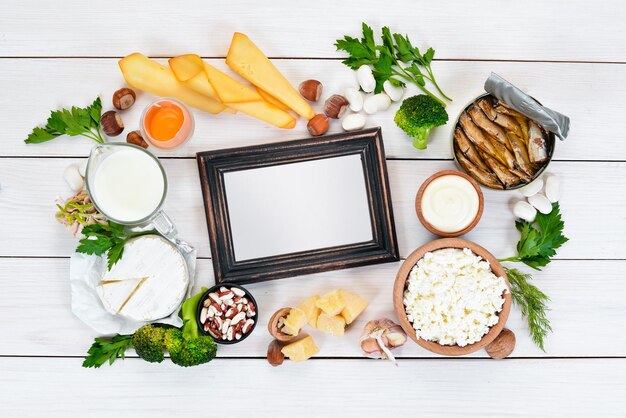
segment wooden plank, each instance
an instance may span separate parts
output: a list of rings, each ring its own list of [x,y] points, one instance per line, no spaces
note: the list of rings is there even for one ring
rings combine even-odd
[[[530,339],[525,321],[521,318],[519,310],[514,304],[506,326],[516,333],[517,342],[513,357],[563,357],[626,356],[626,334],[614,331],[626,328],[626,307],[619,298],[606,297],[626,293],[626,283],[620,278],[626,267],[626,261],[555,261],[542,272],[533,272],[534,283],[551,297],[549,316],[554,332],[546,338],[546,353],[538,349]],[[9,335],[0,347],[0,355],[67,356],[83,356],[97,334],[72,314],[70,308],[69,259],[0,259],[0,283],[5,291],[0,293],[0,335]],[[400,262],[382,265],[330,272],[251,285],[247,286],[256,298],[259,306],[259,326],[245,342],[230,346],[219,346],[219,357],[264,357],[271,338],[266,329],[269,318],[278,308],[296,305],[307,297],[341,287],[357,293],[371,303],[366,311],[348,330],[343,338],[332,337],[306,327],[321,348],[320,357],[361,357],[358,340],[363,327],[368,320],[386,317],[395,319],[392,302],[392,287]],[[196,291],[202,286],[211,286],[214,282],[211,260],[198,260]],[[395,352],[400,357],[439,357],[410,342]],[[471,357],[486,357],[486,353],[481,350]]]
[[[440,58],[626,61],[626,47],[622,41],[626,35],[620,12],[622,3],[617,0],[605,1],[590,8],[587,0],[568,1],[566,8],[559,3],[536,0],[510,4],[503,8],[486,1],[468,3],[461,0],[448,1],[444,7],[436,2],[394,2],[393,8],[385,3],[371,3],[364,7],[361,3],[324,0],[296,6],[288,0],[281,0],[263,4],[262,9],[252,0],[210,6],[198,0],[186,2],[184,6],[172,6],[171,2],[143,0],[132,4],[114,1],[99,5],[97,9],[85,7],[79,0],[66,1],[61,8],[52,4],[31,0],[19,2],[0,15],[0,51],[3,56],[119,56],[137,49],[160,57],[191,51],[207,56],[225,56],[233,31],[246,32],[269,56],[294,57],[340,57],[332,44],[345,34],[360,35],[360,22],[365,21],[379,30],[384,24],[401,33],[408,32],[419,47],[434,46]],[[581,37],[580,28],[584,28],[585,36]]]
[[[69,256],[76,247],[76,240],[54,220],[54,200],[57,195],[67,196],[71,193],[61,177],[65,167],[72,163],[80,163],[80,159],[50,159],[28,158],[0,160],[1,199],[0,216],[3,220],[0,256]],[[559,251],[559,258],[606,259],[624,258],[623,250],[626,246],[626,235],[618,231],[626,231],[626,218],[621,215],[626,197],[616,191],[623,189],[622,180],[626,174],[626,163],[590,163],[554,162],[549,171],[560,176],[563,183],[562,205],[567,235],[572,240]],[[429,176],[438,170],[454,168],[453,163],[448,161],[388,161],[388,167],[395,220],[401,256],[405,256],[419,246],[434,237],[418,222],[414,207],[414,198],[420,184]],[[197,247],[199,257],[210,257],[207,227],[195,160],[163,160],[169,179],[170,187],[165,209],[177,224],[181,237]],[[485,190],[485,209],[481,222],[465,237],[487,247],[498,257],[512,256],[519,235],[514,226],[514,217],[511,211],[512,204],[523,196],[517,192]]]
[[[626,73],[621,65],[485,62],[438,62],[433,65],[441,83],[455,101],[447,107],[451,120],[446,126],[433,130],[427,151],[413,149],[410,139],[392,122],[397,103],[387,111],[368,117],[368,126],[382,126],[387,158],[452,158],[450,142],[454,121],[462,108],[483,91],[483,84],[490,71],[495,71],[518,85],[547,105],[570,116],[572,120],[572,129],[569,139],[557,145],[555,159],[580,160],[626,160],[626,143],[622,137],[621,116],[626,113]],[[116,59],[5,59],[0,61],[0,89],[5,97],[11,98],[11,106],[6,106],[0,116],[5,138],[0,156],[87,156],[93,142],[81,137],[57,139],[47,144],[27,145],[22,142],[34,126],[45,123],[51,109],[74,105],[87,105],[98,95],[102,96],[106,111],[112,107],[110,100],[114,91],[124,85]],[[280,141],[308,137],[305,125],[301,120],[294,130],[280,130],[244,115],[211,115],[194,111],[196,122],[195,136],[179,150],[155,152],[161,156],[193,156],[200,151]],[[340,93],[355,82],[355,74],[338,61],[318,60],[284,60],[276,63],[294,84],[311,77],[320,78],[324,85],[324,98],[334,93]],[[138,128],[141,112],[154,97],[148,94],[140,94],[134,107],[123,113],[127,131],[115,139],[125,141],[126,133]],[[331,133],[341,131],[340,123],[332,123]],[[209,60],[213,64],[224,69],[223,60]],[[314,107],[320,113],[323,106],[321,102]],[[411,88],[407,95],[416,93],[416,88]]]
[[[519,360],[493,361],[453,360],[449,361],[405,360],[397,368],[381,362],[316,360],[301,364],[289,364],[273,369],[262,360],[218,360],[198,368],[182,369],[170,364],[155,365],[128,358],[124,364],[97,370],[82,370],[78,359],[2,358],[0,362],[0,385],[4,416],[37,417],[103,417],[107,416],[162,417],[205,414],[231,416],[276,417],[280,416],[329,417],[377,416],[392,413],[398,416],[415,416],[417,410],[420,417],[515,417],[530,416],[553,417],[621,417],[626,406],[625,359],[579,360]]]

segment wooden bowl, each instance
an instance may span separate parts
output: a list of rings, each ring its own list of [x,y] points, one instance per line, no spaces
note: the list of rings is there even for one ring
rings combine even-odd
[[[279,329],[278,324],[279,319],[287,316],[292,308],[290,307],[285,307],[276,311],[271,317],[268,323],[268,330],[270,334],[276,339],[281,342],[285,342],[290,341],[297,337],[289,334],[284,333]]]
[[[454,170],[444,170],[436,173],[429,177],[420,187],[417,193],[415,201],[415,207],[418,218],[424,227],[433,234],[445,237],[456,237],[465,234],[474,228],[481,218],[484,207],[484,197],[479,185],[472,177],[462,172]],[[439,230],[433,226],[424,218],[421,207],[422,197],[428,185],[435,179],[447,175],[456,175],[469,181],[477,192],[479,200],[479,204],[478,211],[473,221],[464,229],[454,232],[444,232]]]
[[[420,247],[408,256],[400,268],[395,281],[393,293],[393,300],[395,312],[401,326],[410,337],[420,346],[430,351],[441,355],[456,356],[469,354],[479,350],[492,342],[500,333],[504,327],[510,311],[511,305],[510,285],[504,270],[495,257],[484,248],[473,242],[459,238],[444,238],[432,241]],[[496,276],[504,278],[509,291],[503,295],[505,301],[501,310],[498,314],[499,320],[478,342],[462,347],[455,345],[444,345],[418,338],[414,328],[408,319],[403,301],[403,296],[407,279],[411,270],[425,254],[442,248],[467,248],[490,263],[492,271]]]

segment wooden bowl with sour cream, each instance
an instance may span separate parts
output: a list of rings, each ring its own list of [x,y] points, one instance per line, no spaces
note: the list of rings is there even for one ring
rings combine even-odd
[[[473,178],[462,172],[454,170],[443,170],[432,175],[422,184],[417,193],[415,201],[415,207],[418,218],[424,227],[433,234],[445,237],[455,237],[466,234],[474,228],[481,218],[484,206],[484,197],[479,185]],[[465,181],[457,182],[463,189],[454,190],[454,184],[442,184],[449,176],[457,176]],[[451,223],[447,229],[442,224],[446,210]],[[435,207],[435,202],[427,202],[423,199],[438,199],[439,208]],[[456,211],[466,211],[466,213],[453,213],[456,204]],[[438,187],[439,191],[433,192],[432,187]],[[436,213],[437,209],[441,213]],[[457,227],[453,228],[455,223]],[[448,179],[457,180],[452,178]]]
[[[434,353],[449,356],[459,356],[473,353],[489,345],[502,331],[508,318],[511,306],[510,284],[504,269],[493,255],[483,247],[473,242],[459,238],[445,238],[432,241],[418,248],[407,257],[397,274],[393,291],[393,302],[395,312],[401,326],[410,338],[422,347]],[[410,272],[417,263],[427,253],[445,248],[455,248],[462,249],[467,248],[490,263],[492,272],[499,277],[503,277],[509,290],[503,294],[504,301],[501,311],[497,314],[499,319],[479,341],[462,347],[458,345],[443,345],[436,342],[425,340],[417,337],[413,324],[409,321],[404,304],[404,296],[406,285]]]

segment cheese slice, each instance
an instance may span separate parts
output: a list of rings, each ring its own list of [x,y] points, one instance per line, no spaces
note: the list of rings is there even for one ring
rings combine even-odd
[[[172,97],[180,100],[190,106],[214,114],[220,113],[225,110],[225,106],[217,100],[215,96],[207,95],[198,92],[178,82],[171,69],[139,53],[134,53],[125,57],[119,61],[119,65],[126,82],[131,86],[158,96]]]
[[[169,316],[178,307],[185,297],[189,283],[189,276],[185,260],[180,252],[167,240],[157,235],[146,235],[130,240],[125,244],[122,258],[109,270],[103,276],[96,290],[107,312],[141,322],[149,322]]]
[[[193,54],[188,54],[169,59],[169,64],[176,78],[185,85],[203,94],[215,94],[220,102],[229,108],[245,113],[251,116],[281,128],[290,129],[297,123],[293,116],[266,101],[256,90],[243,84],[202,60],[200,56]]]
[[[246,35],[236,32],[233,37],[227,56],[226,61],[227,65],[244,78],[280,102],[284,104],[306,119],[310,119],[316,114],[312,108],[266,56]]]

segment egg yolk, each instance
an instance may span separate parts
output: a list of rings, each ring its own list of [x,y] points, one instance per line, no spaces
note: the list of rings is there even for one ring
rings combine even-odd
[[[178,132],[182,126],[184,121],[184,116],[182,110],[177,107],[158,107],[152,115],[149,128],[150,134],[153,138],[159,141],[166,141],[172,139]]]

